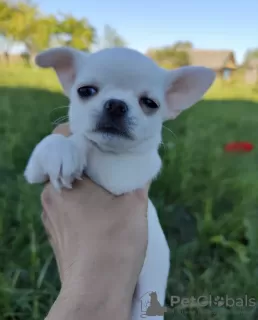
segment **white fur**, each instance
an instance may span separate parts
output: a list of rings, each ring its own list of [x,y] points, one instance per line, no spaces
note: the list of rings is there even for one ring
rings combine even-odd
[[[36,61],[39,66],[54,68],[66,94],[70,98],[69,121],[72,135],[68,138],[53,134],[45,138],[37,145],[30,158],[24,175],[29,183],[43,183],[49,176],[51,181],[57,187],[70,187],[71,182],[80,176],[84,166],[88,175],[96,182],[114,194],[118,195],[142,187],[157,176],[161,168],[161,160],[158,154],[158,148],[161,141],[162,122],[168,119],[175,118],[178,114],[198,101],[213,83],[215,76],[212,70],[202,67],[186,67],[171,71],[167,71],[161,68],[150,59],[136,51],[130,49],[120,48],[107,49],[91,54],[85,54],[70,48],[58,48],[48,50],[37,56]],[[147,253],[144,265],[140,275],[133,302],[132,316],[133,320],[141,319],[140,298],[149,291],[156,291],[161,305],[165,303],[165,294],[170,262],[170,256],[169,249],[154,206],[149,199],[148,212],[148,223],[149,233]],[[127,139],[113,135],[107,136],[94,131],[98,117],[102,114],[104,104],[107,100],[116,98],[126,102],[129,110],[127,116],[131,125],[130,129],[133,139]],[[84,85],[93,85],[99,87],[99,92],[89,99],[83,100],[77,95],[77,89]],[[139,98],[144,95],[159,103],[159,109],[149,114],[139,103]],[[163,319],[162,315],[156,319]]]

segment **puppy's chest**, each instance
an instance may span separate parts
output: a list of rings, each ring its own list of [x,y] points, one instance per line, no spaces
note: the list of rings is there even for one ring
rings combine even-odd
[[[161,167],[161,161],[158,154],[136,156],[132,155],[123,155],[107,153],[101,151],[94,146],[89,148],[87,156],[87,166],[85,169],[87,175],[94,181],[113,194],[118,195],[143,187],[158,174]]]

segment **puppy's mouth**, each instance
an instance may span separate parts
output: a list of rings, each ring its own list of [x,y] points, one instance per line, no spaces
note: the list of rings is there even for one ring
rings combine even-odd
[[[133,138],[130,132],[124,124],[117,124],[113,122],[98,122],[94,131],[96,133],[100,133],[106,136],[115,137],[119,137],[131,140],[133,140]]]

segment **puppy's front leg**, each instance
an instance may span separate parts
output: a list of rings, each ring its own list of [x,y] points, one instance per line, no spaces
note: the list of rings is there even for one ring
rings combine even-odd
[[[43,139],[34,149],[26,167],[24,175],[27,181],[32,184],[37,183],[42,183],[49,179],[55,188],[59,189],[62,187],[71,188],[71,184],[74,179],[81,177],[84,168],[87,164],[87,141],[82,135],[73,135],[66,137],[60,134],[51,134]]]
[[[151,316],[158,320],[162,320],[166,311],[164,307],[166,290],[170,264],[170,253],[168,245],[161,227],[159,221],[156,210],[151,202],[149,200],[148,213],[148,244],[145,261],[141,271],[133,300],[132,315],[132,320],[139,320],[146,317]]]

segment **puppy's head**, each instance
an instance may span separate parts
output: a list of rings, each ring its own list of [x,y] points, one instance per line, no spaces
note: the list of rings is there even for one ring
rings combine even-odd
[[[184,67],[170,71],[161,68],[149,58],[138,52],[127,48],[117,48],[105,49],[95,53],[89,54],[70,48],[63,47],[46,50],[36,57],[36,63],[42,67],[50,67],[54,68],[66,95],[70,98],[69,120],[72,133],[82,133],[103,151],[109,151],[118,153],[125,152],[143,152],[153,148],[157,148],[161,140],[161,131],[163,121],[174,118],[184,110],[188,108],[200,100],[216,78],[212,70],[202,67]]]

